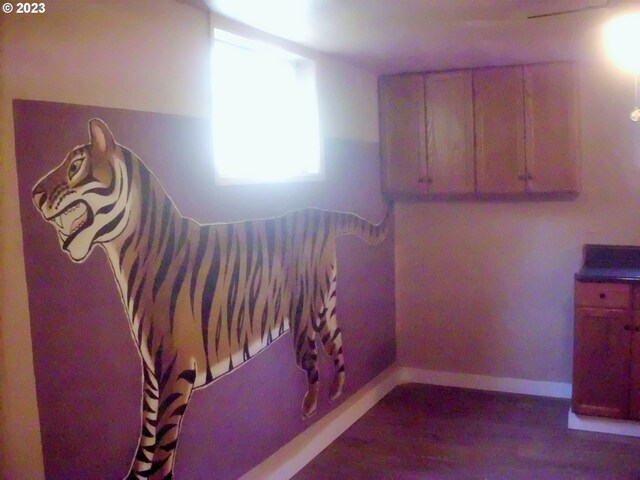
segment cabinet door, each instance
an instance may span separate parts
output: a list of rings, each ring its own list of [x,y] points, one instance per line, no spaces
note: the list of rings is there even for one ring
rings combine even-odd
[[[383,177],[383,186],[386,193],[394,194],[427,193],[427,182],[424,85],[422,74],[382,76],[379,83],[379,98],[381,142],[384,172]]]
[[[471,71],[433,73],[425,75],[426,106],[427,122],[427,156],[429,193],[436,194],[473,193],[475,187],[474,156],[472,78]]]
[[[640,311],[634,311],[634,328],[632,337],[631,358],[631,377],[630,394],[629,417],[636,420],[640,420]]]
[[[631,329],[631,313],[627,310],[577,308],[575,322],[572,408],[575,413],[616,418],[625,418],[628,414],[629,404]]]
[[[478,193],[517,193],[525,191],[525,156],[523,70],[522,66],[476,69],[473,73],[474,114],[475,133],[476,187]]]
[[[524,66],[526,142],[527,182],[527,190],[533,192],[579,192],[578,158],[578,138],[577,83],[574,65],[565,63],[553,63]]]

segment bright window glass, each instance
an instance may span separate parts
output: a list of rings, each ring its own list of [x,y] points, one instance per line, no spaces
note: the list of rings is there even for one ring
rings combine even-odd
[[[213,100],[212,118],[215,172],[217,183],[261,183],[322,178],[321,155],[315,74],[315,67],[312,61],[290,53],[271,45],[215,29],[212,58]]]

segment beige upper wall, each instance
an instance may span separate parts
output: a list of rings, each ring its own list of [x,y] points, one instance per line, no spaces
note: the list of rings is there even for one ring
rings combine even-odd
[[[121,1],[98,2],[94,1],[55,0],[47,3],[47,13],[39,15],[0,15],[0,190],[2,194],[0,209],[0,435],[0,477],[10,479],[25,478],[36,479],[44,477],[34,378],[27,296],[19,212],[11,100],[16,98],[112,107],[203,117],[208,117],[209,43],[209,19],[206,13],[171,0]],[[362,141],[377,141],[376,79],[373,75],[325,58],[317,66],[323,131],[324,135]]]
[[[462,202],[400,203],[397,209],[396,256],[397,327],[398,357],[401,364],[437,370],[547,381],[571,382],[573,330],[573,274],[580,268],[582,244],[589,243],[640,244],[640,125],[628,120],[633,104],[633,78],[619,72],[594,51],[593,58],[587,57],[580,65],[582,192],[576,200],[547,202]]]

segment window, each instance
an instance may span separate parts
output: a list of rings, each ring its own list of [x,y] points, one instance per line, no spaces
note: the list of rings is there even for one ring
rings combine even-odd
[[[213,100],[212,118],[215,174],[217,184],[259,183],[322,178],[320,139],[314,62],[271,45],[236,35],[215,28],[212,58]]]

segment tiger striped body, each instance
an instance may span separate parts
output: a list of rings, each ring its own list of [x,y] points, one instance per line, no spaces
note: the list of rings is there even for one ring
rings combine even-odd
[[[97,243],[106,251],[140,355],[143,373],[142,424],[139,446],[127,478],[171,479],[180,425],[193,390],[205,386],[246,361],[290,329],[297,363],[306,372],[309,386],[303,402],[303,417],[308,417],[316,411],[318,392],[317,339],[335,362],[335,375],[329,392],[332,400],[341,394],[344,381],[344,363],[341,333],[336,321],[336,236],[353,233],[374,244],[384,239],[387,223],[376,226],[354,215],[308,208],[275,218],[225,224],[202,225],[180,214],[157,180],[138,157],[115,142],[108,128],[99,119],[90,121],[91,143],[71,151],[63,163],[44,177],[33,189],[34,203],[48,221],[56,226],[61,247],[76,261],[83,261]]]

